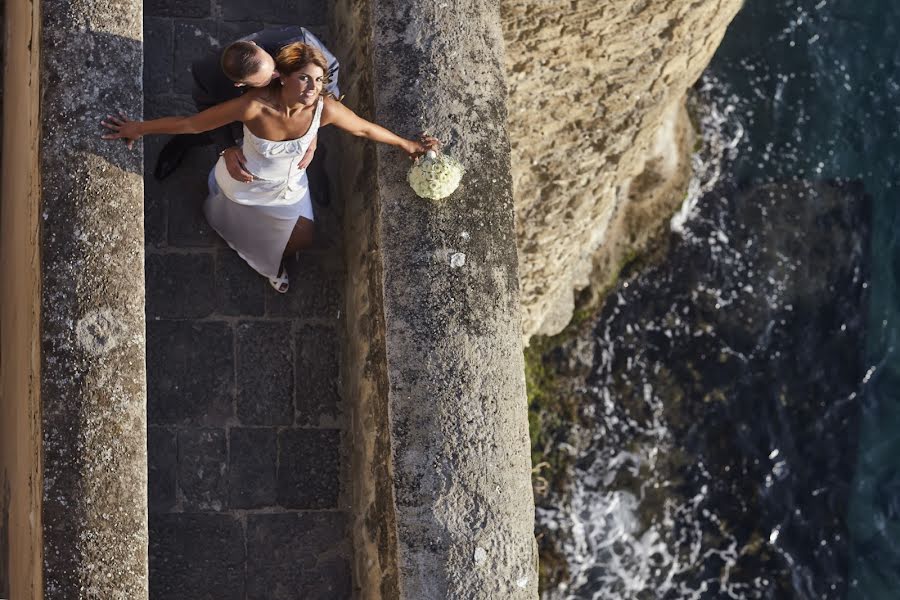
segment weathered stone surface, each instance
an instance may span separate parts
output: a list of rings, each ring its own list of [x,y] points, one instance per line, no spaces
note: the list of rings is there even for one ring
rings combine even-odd
[[[351,598],[351,579],[346,544],[345,519],[342,514],[331,512],[268,514],[248,516],[247,529],[248,571],[247,582],[247,600],[343,600]]]
[[[273,316],[288,316],[307,319],[337,319],[340,309],[340,266],[336,264],[333,257],[316,254],[301,253],[299,260],[289,259],[286,264],[290,280],[290,291],[286,294],[280,294],[270,288],[267,294],[267,312]]]
[[[150,598],[161,600],[196,600],[202,598],[221,600],[244,600],[244,572],[245,550],[243,533],[240,522],[234,516],[215,514],[193,514],[178,513],[152,515],[150,521],[150,552],[151,558],[149,572]]]
[[[157,155],[166,139],[158,136],[151,136],[144,141],[146,159],[144,163],[144,178],[145,182],[144,195],[144,223],[145,245],[149,247],[161,247],[166,245],[167,239],[167,208],[166,195],[162,193],[160,183],[153,179],[153,171]]]
[[[683,197],[689,165],[689,126],[682,108],[686,91],[703,71],[742,1],[648,0],[634,3],[605,0],[572,3],[568,0],[502,0],[502,8],[509,90],[509,125],[516,207],[524,334],[559,332],[571,318],[574,290],[586,287],[591,280],[602,286],[616,275],[624,256],[647,231],[656,229]]]
[[[144,4],[144,14],[156,17],[172,17],[172,16],[201,18],[209,16],[211,4],[209,0],[181,0],[174,2],[171,0],[147,0]]]
[[[188,511],[221,511],[227,505],[227,456],[225,432],[221,429],[200,429],[191,428],[178,431],[178,484],[184,501],[183,508]]]
[[[523,371],[515,231],[506,119],[505,70],[499,10],[496,3],[469,0],[447,9],[436,4],[375,0],[365,9],[340,0],[334,6],[337,43],[352,57],[350,71],[364,82],[348,89],[348,106],[368,108],[389,129],[410,136],[425,128],[448,144],[446,150],[470,168],[458,191],[442,202],[427,202],[416,197],[406,184],[407,160],[395,149],[378,145],[373,154],[350,148],[344,156],[341,185],[352,229],[347,232],[349,356],[345,397],[353,402],[353,482],[362,489],[354,492],[355,578],[372,598],[535,598],[537,593],[530,460]],[[457,251],[467,254],[465,267],[450,270],[450,256]],[[476,566],[472,555],[480,546],[491,560]],[[362,169],[374,171],[374,183]]]
[[[279,432],[278,441],[278,504],[286,508],[299,509],[315,509],[336,508],[340,489],[340,431],[332,429],[290,429]]]
[[[274,505],[276,501],[276,466],[277,458],[276,431],[271,428],[232,428],[230,432],[228,476],[228,484],[229,506],[233,508],[256,508]]]
[[[233,353],[233,338],[231,329],[226,323],[158,320],[147,322],[147,367],[154,375],[148,382],[148,410],[150,422],[154,424],[223,424],[233,413],[234,360]]]
[[[173,67],[174,91],[183,94],[190,94],[193,86],[193,80],[190,67],[193,61],[220,46],[217,37],[218,29],[215,23],[210,20],[176,19],[174,23],[174,62]]]
[[[299,327],[296,339],[297,362],[296,379],[296,424],[307,426],[334,426],[337,422],[340,413],[338,388],[338,341],[334,327],[307,325]]]
[[[229,248],[222,248],[216,254],[216,279],[215,284],[217,312],[225,315],[244,316],[261,316],[265,310],[265,292],[269,284],[263,279],[235,252]]]
[[[224,244],[207,222],[203,213],[203,204],[208,192],[207,178],[210,170],[215,163],[215,150],[210,146],[191,149],[181,168],[159,185],[159,189],[166,195],[168,210],[168,221],[167,225],[168,243],[173,246],[206,248]]]
[[[238,324],[236,332],[237,337],[236,377],[237,381],[237,415],[244,425],[290,425],[293,421],[294,362],[291,325],[289,321],[277,321],[271,322],[251,321]]]
[[[148,254],[146,258],[146,277],[154,283],[146,291],[147,314],[148,318],[196,318],[209,315],[215,309],[215,288],[213,258],[211,254],[191,254],[170,253],[166,254]]]
[[[308,2],[298,3],[293,0],[272,0],[267,2],[248,3],[244,2],[230,2],[225,4],[223,13],[226,20],[235,21],[262,20],[267,23],[312,26],[322,25],[325,21],[325,11],[326,7],[324,2]]]
[[[178,461],[176,433],[172,430],[160,427],[148,427],[148,509],[150,513],[165,512],[172,510],[176,503],[176,488]]]
[[[151,416],[179,434],[179,486],[175,506],[166,504],[166,510],[175,512],[166,528],[154,525],[152,585],[153,598],[245,598],[243,573],[252,574],[258,597],[271,598],[277,589],[280,597],[349,598],[349,549],[344,529],[311,525],[310,534],[331,537],[301,538],[303,550],[317,562],[301,570],[291,563],[291,542],[283,532],[264,531],[284,556],[273,555],[265,538],[257,537],[253,552],[270,558],[265,565],[249,564],[247,556],[232,555],[226,566],[214,562],[214,553],[185,547],[193,534],[214,548],[244,543],[230,521],[178,521],[196,511],[232,517],[245,528],[252,517],[284,512],[278,505],[278,431],[284,431],[288,450],[300,450],[283,464],[282,485],[308,488],[309,493],[284,493],[296,505],[337,507],[340,436],[314,433],[307,445],[292,443],[297,436],[283,428],[295,427],[296,369],[305,367],[306,357],[294,357],[298,327],[309,319],[328,322],[333,337],[342,289],[339,245],[316,245],[313,269],[296,276],[290,294],[303,294],[267,311],[267,298],[276,295],[269,285],[210,229],[202,214],[209,172],[216,159],[212,147],[191,149],[181,166],[165,181],[147,180],[146,211],[151,251],[167,257],[148,261],[148,288],[156,288],[158,314],[191,321],[155,321],[151,323],[150,381],[155,393]],[[275,22],[309,25],[296,17],[307,10],[324,14],[325,3],[318,0],[285,10],[284,2],[261,0],[248,9],[237,0],[213,1],[211,12],[196,13],[190,0],[181,11],[178,0],[166,0],[166,6],[154,3],[155,21],[171,24],[170,88],[146,95],[148,115],[192,114],[188,66],[203,50],[253,32]],[[159,149],[170,137],[160,136],[146,139],[146,174],[151,175]],[[193,303],[178,285],[207,289],[209,294]],[[329,210],[328,227],[340,229],[339,210]],[[331,410],[319,424],[342,427]],[[241,11],[252,16],[245,21],[222,20]],[[180,524],[188,530],[183,536],[172,529]],[[330,376],[337,376],[336,364],[328,363]],[[152,56],[147,68],[157,68]],[[326,518],[343,518],[338,512]],[[211,257],[213,269],[205,270]]]
[[[30,518],[39,518],[43,547],[43,598],[76,598],[87,589],[95,598],[145,598],[147,593],[147,476],[141,151],[101,140],[99,122],[106,113],[122,109],[141,115],[142,18],[139,3],[43,0],[29,5],[40,9],[28,20],[14,26],[28,32],[36,22],[39,28],[27,42],[40,56],[38,115],[29,115],[22,101],[16,119],[36,119],[41,135],[17,138],[25,157],[34,149],[40,160],[16,173],[40,188],[39,222],[25,231],[39,240],[38,263],[28,267],[40,271],[40,305],[29,306],[40,314],[39,338],[32,338],[28,355],[39,358],[42,367],[30,385],[40,390],[41,476],[44,502]],[[17,76],[34,77],[25,69]]]
[[[222,47],[240,38],[255,32],[260,31],[265,28],[264,22],[257,20],[241,20],[239,21],[223,21],[218,23],[218,38]],[[254,19],[259,18],[254,15]]]
[[[169,92],[173,84],[174,29],[172,19],[144,16],[144,37],[146,41],[144,59],[143,79],[146,92],[154,94]]]

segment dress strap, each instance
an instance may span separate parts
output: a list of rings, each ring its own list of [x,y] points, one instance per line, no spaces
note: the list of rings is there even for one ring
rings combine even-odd
[[[314,118],[317,125],[318,126],[324,106],[324,98],[320,96],[318,100],[316,111]]]

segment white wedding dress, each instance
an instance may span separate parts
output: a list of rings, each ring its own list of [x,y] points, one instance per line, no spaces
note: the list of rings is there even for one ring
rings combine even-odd
[[[209,194],[204,205],[204,212],[209,223],[234,250],[253,268],[266,277],[277,277],[285,247],[299,216],[314,220],[306,171],[298,166],[319,128],[323,102],[320,97],[310,127],[302,137],[293,140],[273,141],[257,137],[245,125],[242,145],[247,170],[256,177],[249,183],[237,181],[230,176],[221,156],[209,176]]]

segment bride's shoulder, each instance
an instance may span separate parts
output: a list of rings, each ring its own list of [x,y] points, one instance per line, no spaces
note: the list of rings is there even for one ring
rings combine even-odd
[[[277,108],[271,93],[267,88],[258,88],[249,90],[242,95],[248,103],[259,109],[267,108],[272,109]]]
[[[330,95],[322,97],[323,106],[322,113],[323,117],[334,115],[346,110],[346,107],[338,100]]]

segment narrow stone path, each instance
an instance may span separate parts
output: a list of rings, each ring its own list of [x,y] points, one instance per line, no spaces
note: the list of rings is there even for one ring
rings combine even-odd
[[[207,175],[216,158],[213,148],[195,149],[177,172],[161,183],[153,180],[152,169],[165,136],[145,140],[145,205],[149,453],[150,596],[154,599],[276,600],[297,598],[338,600],[351,597],[350,562],[342,452],[343,415],[338,385],[342,270],[339,215],[335,206],[316,206],[317,246],[290,265],[291,291],[281,297],[213,233],[201,215]],[[211,48],[272,24],[306,25],[327,42],[324,0],[296,3],[279,0],[145,0],[145,116],[192,113],[190,62]]]

